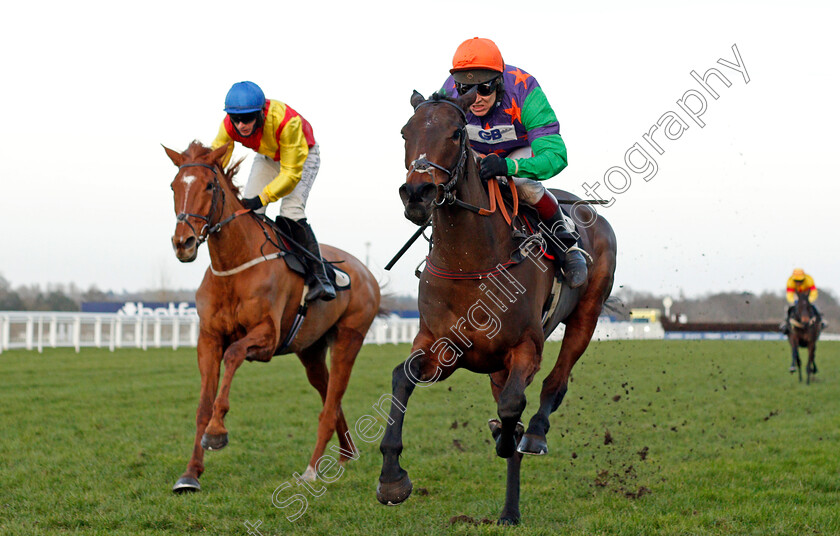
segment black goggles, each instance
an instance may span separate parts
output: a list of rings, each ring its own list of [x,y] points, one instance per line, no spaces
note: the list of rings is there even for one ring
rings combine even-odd
[[[497,77],[489,81],[478,84],[464,84],[456,82],[455,84],[456,90],[459,95],[464,95],[474,88],[477,88],[477,93],[482,96],[488,96],[498,89],[499,78]]]
[[[241,123],[244,124],[248,124],[256,120],[258,116],[258,112],[252,112],[250,113],[240,114],[236,114],[232,113],[228,114],[232,123],[237,124]]]

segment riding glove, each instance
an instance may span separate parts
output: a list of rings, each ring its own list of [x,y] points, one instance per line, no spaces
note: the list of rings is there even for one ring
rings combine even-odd
[[[258,196],[250,198],[244,198],[241,200],[244,207],[248,209],[255,210],[263,207],[262,199]]]
[[[481,160],[480,164],[479,175],[481,179],[485,181],[498,176],[508,176],[507,161],[496,154],[490,154]]]

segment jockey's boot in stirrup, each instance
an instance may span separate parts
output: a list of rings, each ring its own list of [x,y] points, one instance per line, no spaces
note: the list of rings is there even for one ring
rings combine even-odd
[[[312,274],[309,291],[305,297],[305,301],[311,301],[319,299],[326,301],[333,300],[336,296],[335,290],[325,271],[324,264],[320,254],[319,245],[312,229],[305,218],[295,221],[293,227],[295,240],[305,247],[308,252],[319,260],[315,260],[308,257],[304,259],[310,273]]]
[[[576,288],[581,286],[587,281],[588,275],[587,263],[578,246],[576,236],[566,229],[566,223],[561,209],[558,208],[557,212],[549,219],[543,222],[551,232],[549,236],[545,237],[552,253],[564,259],[563,264],[564,277],[571,288]]]

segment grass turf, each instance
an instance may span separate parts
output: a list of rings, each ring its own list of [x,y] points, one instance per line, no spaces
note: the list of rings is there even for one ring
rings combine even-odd
[[[347,463],[336,482],[313,484],[317,497],[296,484],[292,473],[304,471],[314,445],[320,400],[294,356],[242,366],[234,380],[227,423],[231,442],[223,451],[208,453],[200,494],[173,496],[171,486],[183,471],[191,451],[199,381],[194,349],[117,350],[49,350],[42,354],[17,350],[0,354],[3,379],[0,400],[0,534],[249,534],[245,522],[260,526],[252,534],[496,534],[511,530],[493,526],[503,503],[505,462],[495,456],[486,420],[496,415],[487,377],[460,371],[439,385],[415,389],[406,417],[402,462],[414,482],[414,495],[399,507],[382,507],[374,497],[381,461],[377,442],[356,441],[361,456]],[[817,380],[808,387],[787,373],[788,351],[784,342],[650,341],[593,343],[575,369],[567,397],[552,419],[548,455],[523,460],[520,534],[616,535],[731,534],[840,534],[840,411],[840,343],[822,342],[819,347]],[[343,404],[350,427],[390,390],[391,370],[408,355],[408,345],[364,346]],[[525,421],[534,412],[542,379],[554,363],[559,345],[549,344],[543,368],[529,389]],[[302,503],[282,509],[272,505],[272,493],[287,481],[293,485],[277,493],[278,504],[299,492],[308,499],[305,512],[294,523],[287,520]]]

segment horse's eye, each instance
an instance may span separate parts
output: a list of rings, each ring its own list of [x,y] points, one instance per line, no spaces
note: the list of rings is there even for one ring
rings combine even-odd
[[[459,140],[461,136],[461,130],[459,129],[457,130],[456,130],[452,137],[455,140]]]
[[[214,187],[214,185],[212,182],[208,182],[205,188],[208,191],[212,191]]]

